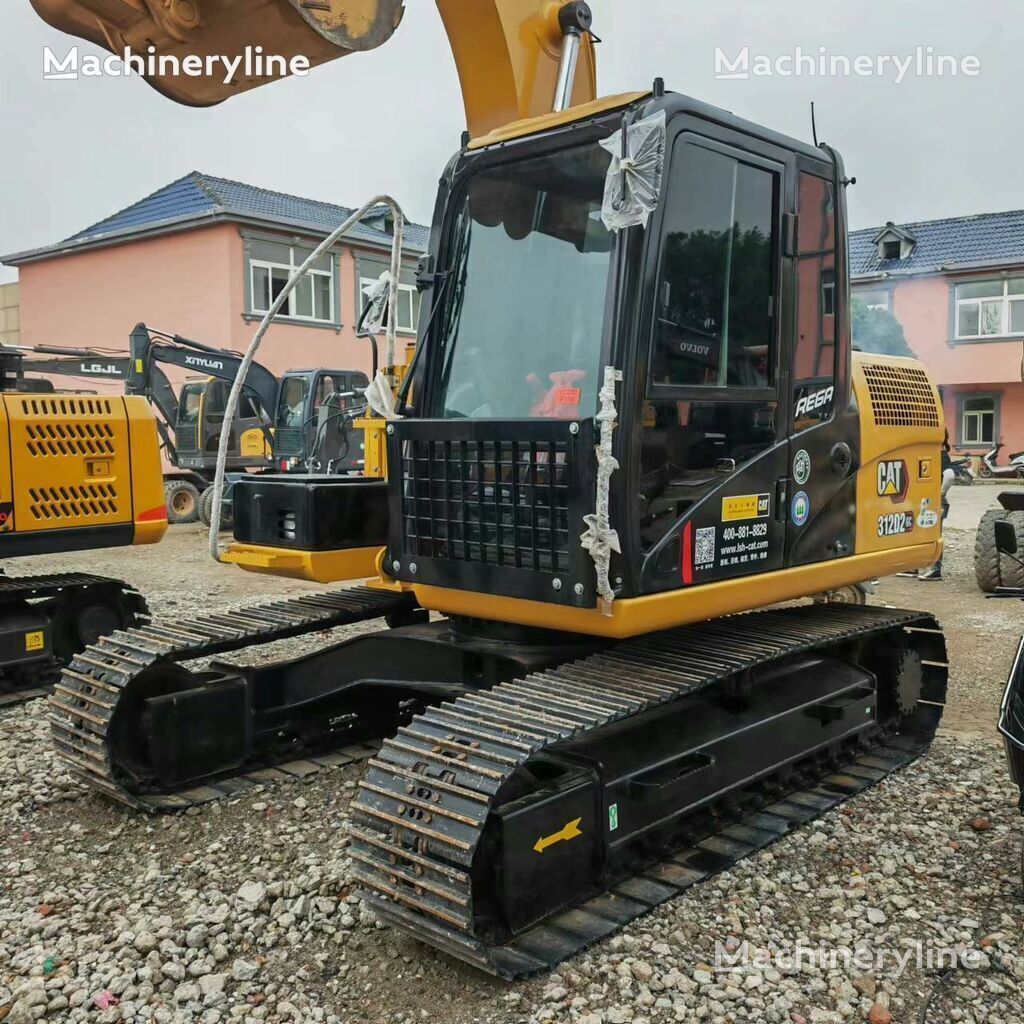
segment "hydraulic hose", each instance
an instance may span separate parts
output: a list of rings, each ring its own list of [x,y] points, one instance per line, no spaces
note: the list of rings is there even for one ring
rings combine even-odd
[[[215,561],[222,561],[219,536],[225,472],[229,441],[239,400],[251,365],[269,327],[301,279],[347,232],[360,223],[370,210],[380,206],[387,206],[394,218],[394,229],[391,259],[391,277],[388,306],[387,345],[387,370],[393,368],[396,341],[398,289],[401,267],[401,258],[405,221],[404,212],[391,196],[381,195],[367,203],[348,218],[318,246],[290,278],[260,323],[245,353],[228,397],[218,448],[214,484],[214,494],[209,537],[209,552]]]

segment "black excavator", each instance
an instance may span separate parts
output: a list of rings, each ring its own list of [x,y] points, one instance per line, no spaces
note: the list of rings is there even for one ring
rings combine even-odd
[[[928,613],[832,604],[769,607],[934,563],[938,555],[943,418],[937,388],[916,360],[851,353],[844,166],[836,150],[799,141],[655,84],[634,93],[598,99],[591,9],[580,0],[437,0],[462,81],[469,131],[441,177],[428,253],[419,270],[422,308],[415,358],[404,374],[387,365],[375,386],[395,385],[394,403],[373,402],[387,450],[387,480],[260,475],[236,487],[234,541],[225,558],[249,570],[363,585],[229,615],[208,615],[116,633],[72,664],[52,716],[55,744],[71,769],[96,789],[140,810],[177,809],[277,777],[303,776],[343,756],[331,748],[382,735],[352,806],[351,852],[357,884],[383,921],[472,964],[509,978],[540,972],[905,766],[927,749],[944,709],[947,669],[943,632]],[[401,2],[269,0],[243,16],[229,0],[166,7],[95,0],[32,0],[48,21],[103,44],[150,45],[162,53],[230,52],[264,41],[319,62],[385,43],[401,22]],[[242,668],[223,661],[193,672],[183,662],[267,639],[383,619],[378,629],[282,662]],[[157,78],[152,84],[180,101],[215,104],[233,92],[212,80]],[[387,528],[366,528],[383,504]]]
[[[25,349],[24,371],[49,377],[66,377],[124,382],[126,394],[146,397],[156,413],[163,451],[170,468],[165,471],[165,492],[170,522],[210,521],[211,484],[215,468],[228,392],[242,361],[240,354],[177,335],[160,332],[140,323],[131,331],[127,354],[116,354],[100,348],[41,346]],[[245,389],[234,415],[226,464],[231,484],[247,471],[357,473],[363,470],[362,433],[352,425],[366,407],[362,393],[370,381],[362,371],[333,369],[290,370],[278,377],[259,363],[251,365]],[[173,367],[198,376],[174,385],[164,368]],[[227,489],[224,523],[230,525],[230,493]]]

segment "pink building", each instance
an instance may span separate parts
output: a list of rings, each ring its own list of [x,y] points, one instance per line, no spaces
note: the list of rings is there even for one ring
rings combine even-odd
[[[950,440],[956,447],[981,453],[1001,439],[1006,446],[998,461],[1005,465],[1009,454],[1024,449],[1024,210],[896,225],[850,233],[852,293],[871,307],[888,309],[901,324],[913,353],[927,364],[942,390]]]
[[[304,199],[194,172],[58,244],[1,258],[0,262],[19,268],[22,343],[126,350],[130,330],[137,323],[219,347],[244,352],[260,319],[283,288],[293,269],[354,211],[329,203]],[[257,358],[272,371],[320,367],[371,371],[370,343],[354,336],[366,289],[389,266],[393,226],[387,209],[374,209],[302,281],[266,337]],[[416,261],[428,244],[429,228],[406,225],[398,330],[408,344],[414,343],[419,309],[415,280]],[[90,390],[102,390],[102,382],[89,380]],[[66,380],[54,382],[59,387],[75,386]]]

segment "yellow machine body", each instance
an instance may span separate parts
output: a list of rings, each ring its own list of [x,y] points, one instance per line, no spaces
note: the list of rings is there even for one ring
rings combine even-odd
[[[941,557],[941,445],[945,434],[939,393],[921,364],[912,359],[858,354],[853,357],[853,397],[860,415],[860,463],[856,481],[857,529],[855,550],[846,557],[613,602],[610,616],[596,609],[578,609],[448,588],[415,585],[413,589],[422,607],[444,614],[478,617],[536,627],[621,639],[823,593],[878,577],[928,567]],[[880,536],[879,522],[887,516],[912,516],[921,530]],[[902,425],[910,418],[915,425]]]
[[[484,618],[528,626],[621,639],[830,591],[877,577],[927,567],[940,557],[941,481],[940,448],[945,433],[939,394],[921,364],[909,359],[855,354],[853,360],[853,393],[860,420],[859,452],[861,460],[856,479],[857,530],[855,550],[847,557],[613,602],[610,617],[597,609],[579,609],[452,588],[396,584],[383,573],[383,550],[362,549],[340,552],[306,552],[233,544],[226,560],[251,571],[328,583],[361,579],[380,573],[369,585],[393,589],[397,586],[413,590],[422,607],[442,614]],[[879,523],[889,516],[912,516],[920,530],[880,535]],[[371,419],[366,426],[376,424],[382,453],[384,421]],[[896,406],[905,410],[894,425]]]
[[[267,437],[267,432],[258,428],[252,428],[242,432],[239,441],[239,455],[244,458],[259,458],[268,459],[272,457],[272,449]]]
[[[50,394],[10,393],[0,394],[0,433],[8,443],[0,449],[0,554],[34,554],[130,544],[156,543],[165,534],[167,523],[156,422],[145,398]]]
[[[325,584],[366,578],[376,572],[381,549],[375,547],[316,552],[247,544],[234,542],[221,560],[251,572],[321,583]]]

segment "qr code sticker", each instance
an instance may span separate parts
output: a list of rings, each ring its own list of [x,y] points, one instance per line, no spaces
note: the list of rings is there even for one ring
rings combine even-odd
[[[716,528],[711,527],[696,529],[695,551],[694,560],[696,565],[700,566],[713,564],[715,560]]]

